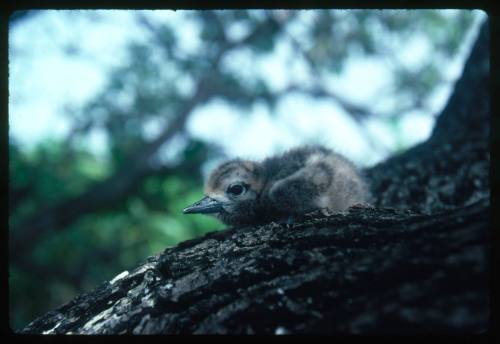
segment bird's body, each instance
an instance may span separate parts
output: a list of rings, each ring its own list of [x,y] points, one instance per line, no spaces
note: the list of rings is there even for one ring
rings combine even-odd
[[[303,214],[320,209],[329,214],[341,212],[353,205],[367,202],[369,197],[368,187],[357,168],[347,159],[329,149],[319,146],[307,146],[293,149],[281,155],[270,157],[261,162],[238,159],[231,160],[217,167],[210,175],[205,186],[205,193],[207,197],[185,209],[184,213],[208,213],[214,215],[226,224],[233,225],[249,225],[284,219],[292,215]]]

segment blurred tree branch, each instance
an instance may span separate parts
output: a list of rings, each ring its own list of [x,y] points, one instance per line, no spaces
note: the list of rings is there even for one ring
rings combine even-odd
[[[284,90],[281,92],[284,94],[294,92],[301,93],[315,98],[331,100],[342,108],[348,115],[352,117],[357,125],[359,130],[363,132],[365,138],[369,141],[372,146],[377,147],[382,152],[387,150],[387,148],[374,138],[365,125],[365,119],[377,117],[372,111],[365,107],[355,104],[336,93],[323,86],[321,81],[322,79],[320,70],[316,63],[309,53],[304,50],[302,45],[298,42],[296,38],[286,30],[283,30],[285,36],[290,42],[295,51],[301,56],[309,67],[314,78],[313,82],[314,86],[310,87],[305,87],[301,85],[294,84],[290,85]]]
[[[369,141],[372,146],[376,147],[381,151],[385,151],[388,149],[372,136],[365,124],[366,119],[375,117],[375,115],[367,109],[361,106],[355,104],[347,100],[333,92],[319,86],[311,87],[305,87],[301,85],[290,85],[280,92],[280,96],[292,93],[299,93],[318,99],[324,99],[332,101],[340,106],[354,121],[358,125],[358,129],[364,133],[364,137]]]
[[[305,87],[301,85],[293,84],[290,85],[280,92],[281,95],[284,95],[288,93],[294,93],[292,92],[301,93],[310,96],[314,98],[332,100],[345,110],[357,123],[361,123],[368,118],[372,117],[375,115],[367,109],[361,106],[355,104],[345,99],[334,92],[331,91],[319,86],[309,87]]]

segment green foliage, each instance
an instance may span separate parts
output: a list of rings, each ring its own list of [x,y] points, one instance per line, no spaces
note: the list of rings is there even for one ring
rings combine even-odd
[[[22,152],[14,144],[9,144],[9,171],[11,202],[15,202],[17,206],[11,209],[10,216],[11,225],[14,227],[19,220],[34,212],[34,210],[55,204],[63,199],[80,194],[92,184],[105,178],[110,171],[107,163],[98,159],[90,152],[78,149],[68,151],[63,142],[45,141],[30,152]]]
[[[47,233],[37,245],[30,257],[39,271],[18,269],[14,261],[11,265],[9,282],[11,286],[10,295],[14,327],[22,326],[36,315],[40,315],[49,308],[55,308],[85,290],[89,290],[104,280],[108,280],[121,271],[131,269],[146,258],[180,242],[223,227],[221,223],[209,217],[187,216],[181,213],[184,207],[202,197],[200,172],[192,171],[181,175],[153,175],[144,179],[139,187],[131,193],[117,206],[111,206],[96,213],[83,215],[78,221],[58,233]],[[13,190],[30,184],[34,185],[34,189],[11,214],[11,227],[46,204],[62,201],[70,195],[78,194],[93,181],[103,178],[106,172],[105,165],[88,153],[75,154],[62,166],[62,143],[52,142],[44,144],[31,154],[22,154],[16,146],[10,145],[10,170]],[[205,154],[202,143],[193,142],[181,155],[186,159],[198,159]],[[43,279],[46,288],[34,287],[33,279]],[[30,294],[30,300],[25,299]]]

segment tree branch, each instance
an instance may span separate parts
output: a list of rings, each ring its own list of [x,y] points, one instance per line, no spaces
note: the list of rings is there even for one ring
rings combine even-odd
[[[165,250],[162,254],[149,258],[146,263],[110,283],[105,282],[92,292],[84,294],[34,321],[23,329],[21,333],[82,334],[220,334],[341,333],[442,334],[477,333],[487,330],[489,317],[486,244],[489,221],[489,201],[483,200],[468,207],[435,215],[423,215],[391,209],[353,208],[348,214],[312,219],[291,228],[273,223],[253,228],[236,228],[212,233]]]
[[[372,193],[377,196],[375,205],[411,209],[427,213],[469,205],[476,200],[490,196],[489,173],[490,156],[489,147],[490,117],[491,117],[489,91],[489,42],[488,21],[482,25],[478,37],[466,62],[462,75],[455,85],[455,89],[446,106],[438,118],[431,136],[428,140],[367,170],[367,175],[371,179]],[[465,164],[462,156],[468,156]]]

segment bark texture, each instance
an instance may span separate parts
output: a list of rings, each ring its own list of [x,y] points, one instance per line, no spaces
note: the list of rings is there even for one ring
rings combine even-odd
[[[353,207],[348,212],[327,217],[315,216],[305,217],[292,226],[273,223],[262,226],[229,229],[184,242],[149,259],[130,273],[126,272],[30,323],[21,333],[123,334],[260,333],[276,334],[311,333],[333,333],[476,334],[489,330],[489,240],[490,218],[489,185],[489,111],[488,27],[484,24],[452,97],[441,115],[431,138],[426,142],[367,171],[375,198],[374,207]]]

